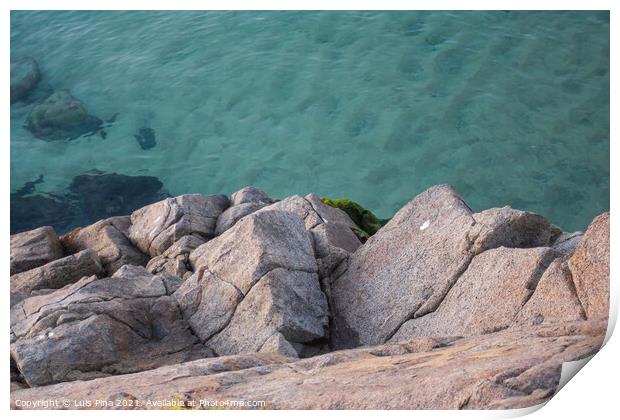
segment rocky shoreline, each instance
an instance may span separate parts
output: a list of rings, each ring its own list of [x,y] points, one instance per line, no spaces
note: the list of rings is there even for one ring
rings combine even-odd
[[[370,238],[345,211],[329,205],[314,194],[275,200],[257,188],[247,187],[229,196],[192,194],[168,198],[134,211],[131,215],[108,218],[58,237],[49,225],[11,236],[11,408],[212,408],[203,401],[264,401],[259,408],[350,409],[408,409],[519,408],[540,404],[553,396],[559,381],[562,363],[593,355],[603,343],[609,310],[609,213],[598,216],[584,234],[563,232],[540,215],[504,207],[474,213],[449,185],[437,185],[416,196]],[[67,405],[48,406],[39,402],[68,399]]]

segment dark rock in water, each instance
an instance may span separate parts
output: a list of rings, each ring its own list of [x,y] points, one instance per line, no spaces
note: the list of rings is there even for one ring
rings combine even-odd
[[[11,194],[10,200],[11,212],[11,234],[33,229],[44,225],[51,226],[59,233],[63,233],[78,226],[88,225],[100,219],[129,214],[136,209],[160,200],[168,196],[162,189],[163,185],[159,178],[148,176],[132,176],[115,173],[106,173],[95,169],[75,177],[69,187],[69,192],[34,194],[36,185],[43,182],[43,174],[36,180],[27,182],[20,188]]]
[[[37,63],[32,57],[24,57],[11,63],[11,74],[10,89],[11,103],[13,103],[25,99],[31,91],[35,88],[41,77],[41,74]]]
[[[84,135],[91,135],[99,131],[103,123],[102,120],[89,114],[85,105],[78,99],[74,97],[67,91],[57,91],[52,94],[33,108],[26,121],[25,126],[36,137],[43,140],[49,141],[69,139],[74,139]]]
[[[152,148],[156,145],[155,132],[151,127],[140,128],[138,134],[133,135],[139,144],[142,149],[145,150]]]
[[[63,231],[70,225],[75,213],[75,209],[64,197],[60,196],[45,194],[38,194],[26,196],[19,195],[17,192],[10,195],[10,230],[12,234],[29,230],[42,226],[52,226],[57,231]]]
[[[39,176],[35,181],[31,181],[27,182],[19,189],[14,193],[13,194],[17,197],[23,197],[30,194],[34,193],[37,184],[44,182],[43,175],[39,175]]]
[[[150,176],[131,176],[114,173],[107,173],[97,170],[92,170],[74,178],[69,188],[70,192],[74,195],[83,211],[88,223],[113,216],[127,215],[136,209],[159,200],[166,195],[161,191],[163,184],[158,178]]]

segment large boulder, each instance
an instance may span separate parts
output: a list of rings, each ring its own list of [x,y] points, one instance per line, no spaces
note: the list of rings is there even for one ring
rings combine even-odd
[[[208,341],[208,345],[218,354],[237,354],[255,351],[278,352],[291,356],[297,356],[306,351],[303,344],[326,339],[328,322],[328,309],[326,299],[320,288],[317,274],[280,268],[268,271],[243,298],[236,308],[229,323],[223,330]],[[281,342],[276,348],[270,347],[268,341],[276,339]],[[281,346],[285,340],[290,346],[285,349]],[[267,347],[263,348],[267,342]]]
[[[11,314],[11,355],[28,385],[37,386],[58,382],[89,379],[116,374],[128,373],[210,356],[213,352],[200,344],[183,319],[175,300],[168,295],[178,287],[179,279],[169,275],[153,276],[140,267],[125,266],[111,278],[88,277],[50,294],[28,298],[13,307]]]
[[[255,187],[247,186],[236,192],[231,195],[230,200],[231,206],[236,206],[249,203],[268,205],[276,201],[271,198],[263,191]]]
[[[217,218],[229,205],[228,197],[221,195],[204,196],[197,194],[189,194],[163,200],[135,211],[131,215],[132,224],[129,230],[129,236],[132,242],[141,250],[152,257],[160,255],[175,242],[184,236],[194,234],[208,239],[214,236]]]
[[[104,272],[101,263],[97,255],[94,251],[88,249],[48,263],[44,265],[27,271],[12,275],[10,279],[11,305],[12,306],[30,295],[32,291],[44,289],[58,289],[79,280],[83,277],[93,276],[101,276]]]
[[[353,232],[358,229],[356,225],[344,211],[329,206],[322,202],[316,194],[312,193],[304,197],[295,195],[260,209],[259,212],[275,210],[284,211],[294,214],[304,221],[305,228],[311,233],[314,243],[315,253],[319,269],[319,275],[325,291],[329,294],[329,275],[362,244]]]
[[[70,139],[74,139],[87,134],[92,134],[96,132],[101,128],[103,121],[95,116],[89,114],[85,105],[78,99],[74,97],[67,91],[62,90],[53,93],[40,103],[34,106],[27,118],[25,126],[35,137],[43,140],[50,141]]]
[[[31,91],[35,88],[41,77],[40,69],[37,62],[31,57],[23,57],[11,62],[10,69],[10,102],[12,103],[26,99]]]
[[[32,269],[63,257],[63,248],[59,239],[54,229],[48,226],[44,226],[33,230],[11,235],[10,242],[10,271],[11,275]]]
[[[102,220],[88,226],[76,229],[64,235],[60,238],[65,250],[69,255],[83,250],[90,249],[94,250],[97,254],[107,274],[111,275],[123,266],[127,264],[132,265],[146,265],[148,261],[148,257],[135,247],[127,238],[128,232],[131,222],[129,216],[120,216]]]
[[[184,315],[198,336],[219,355],[258,351],[270,339],[283,339],[288,342],[288,346],[281,346],[289,355],[298,355],[291,350],[296,347],[302,351],[304,343],[326,338],[327,317],[328,313],[327,304],[319,284],[311,237],[298,217],[287,212],[277,211],[260,211],[243,218],[233,228],[195,249],[190,255],[190,261],[195,273],[173,294],[178,300]]]
[[[467,268],[475,255],[495,247],[534,247],[551,245],[562,232],[540,216],[507,208],[490,210],[476,215],[449,185],[439,185],[430,188],[413,199],[346,261],[347,266],[339,270],[342,274],[331,281],[332,329],[332,345],[337,348],[383,343],[394,334],[406,320],[433,312],[440,304],[450,289]]]
[[[507,248],[501,247],[486,251],[474,257],[467,270],[463,273],[435,311],[405,322],[390,340],[396,342],[418,336],[467,336],[484,334],[504,329],[511,326],[515,317],[530,298],[546,268],[556,256],[551,248]]]
[[[609,314],[610,284],[610,236],[609,213],[603,213],[593,220],[586,232],[583,239],[568,263],[574,282],[577,294],[588,319],[608,318]]]
[[[11,408],[46,408],[40,401],[62,401],[70,396],[68,408],[84,408],[90,403],[92,408],[121,408],[131,406],[146,409],[173,407],[210,409],[223,407],[234,408],[251,408],[232,404],[241,401],[261,401],[261,409],[509,409],[535,406],[548,401],[556,391],[560,379],[563,363],[583,359],[595,353],[602,344],[606,323],[598,321],[583,321],[573,323],[535,326],[507,330],[482,336],[459,339],[416,339],[396,344],[335,352],[297,361],[279,360],[275,356],[259,355],[228,356],[194,361],[144,372],[83,382],[72,382],[28,389],[17,389],[11,392]],[[219,402],[227,405],[210,405]]]

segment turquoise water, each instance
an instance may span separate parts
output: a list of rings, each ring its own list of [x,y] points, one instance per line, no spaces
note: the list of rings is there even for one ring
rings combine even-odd
[[[193,192],[230,193],[245,185],[256,185],[276,198],[313,191],[326,196],[352,198],[382,217],[388,217],[419,192],[436,183],[451,183],[475,210],[507,205],[540,213],[566,230],[583,230],[595,215],[609,209],[609,13],[575,12],[11,12],[11,57],[30,56],[39,62],[45,83],[56,89],[67,89],[86,104],[90,113],[105,120],[118,113],[104,139],[98,135],[67,141],[42,142],[21,126],[33,104],[14,104],[11,108],[11,191],[44,174],[44,182],[35,185],[38,192],[66,191],[73,177],[93,168],[130,175],[156,175],[171,195]],[[153,128],[158,145],[144,151],[133,136],[142,127]]]

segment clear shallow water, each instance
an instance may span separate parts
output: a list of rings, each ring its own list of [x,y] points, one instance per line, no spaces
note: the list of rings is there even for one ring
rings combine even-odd
[[[31,56],[39,62],[45,82],[55,89],[66,89],[86,103],[90,112],[104,120],[118,113],[104,140],[99,135],[70,141],[44,142],[21,127],[32,105],[15,104],[11,110],[11,191],[43,174],[45,181],[35,187],[40,193],[66,190],[73,177],[91,169],[158,177],[172,195],[191,192],[228,194],[245,185],[256,185],[275,197],[311,192],[356,200],[382,217],[389,217],[415,195],[434,184],[449,182],[475,210],[506,205],[541,213],[566,230],[583,230],[595,215],[609,209],[609,24],[608,13],[566,12],[16,12],[11,13],[11,57]],[[142,127],[154,128],[158,146],[143,151],[133,136]]]

